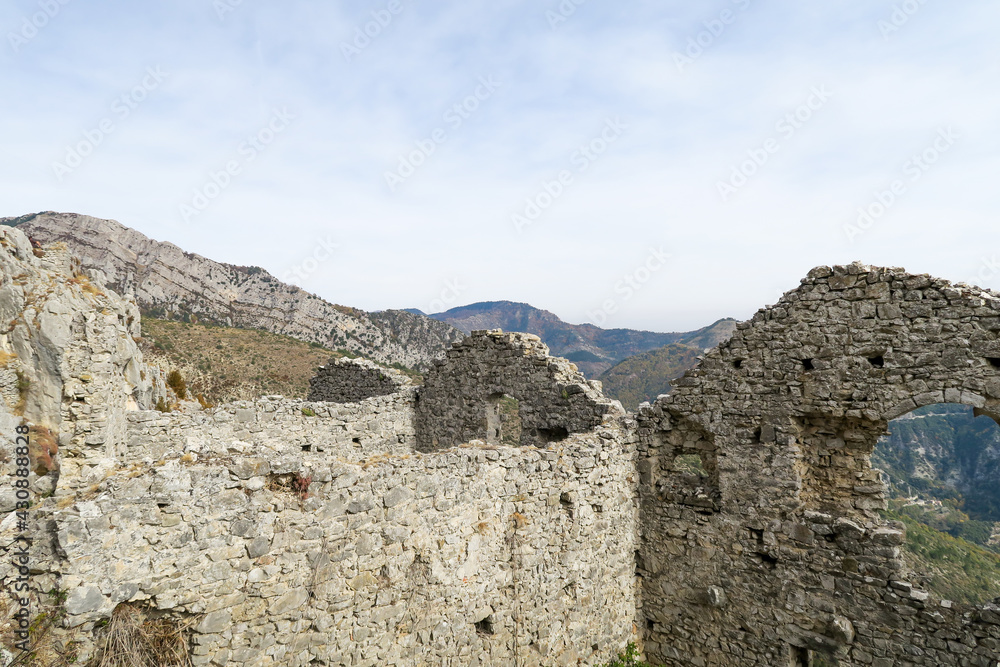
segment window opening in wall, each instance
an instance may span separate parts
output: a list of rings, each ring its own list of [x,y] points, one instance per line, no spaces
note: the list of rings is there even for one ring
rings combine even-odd
[[[733,364],[734,368],[738,369],[742,368],[743,363],[743,359],[734,359]]]
[[[882,355],[868,358],[868,362],[874,367],[879,368],[883,368],[885,365],[885,361]]]
[[[673,464],[673,468],[674,472],[693,476],[701,480],[708,478],[709,474],[704,464],[701,454],[695,453],[677,455],[674,459]]]
[[[803,647],[794,646],[790,646],[790,667],[813,667],[812,651],[809,650]]]
[[[541,428],[537,429],[537,432],[542,441],[548,443],[561,441],[568,437],[568,431],[563,427],[553,427],[549,428]]]
[[[493,445],[519,446],[521,440],[521,434],[522,428],[520,412],[520,405],[518,400],[506,394],[494,394],[488,398],[486,409],[486,443]]]
[[[998,525],[1000,521],[1000,470],[997,466],[997,456],[1000,451],[1000,426],[988,415],[976,416],[972,405],[939,403],[920,407],[889,422],[887,435],[879,438],[871,455],[871,467],[881,470],[886,489],[888,509],[886,518],[903,522],[907,528],[907,545],[926,561],[927,565],[918,569],[918,574],[931,576],[920,586],[933,594],[967,604],[980,604],[1000,596],[1000,566],[981,567],[982,563],[994,563],[1000,547]]]
[[[987,361],[995,368],[1000,368],[1000,358],[987,357]]]
[[[814,370],[814,366],[813,359],[810,358],[806,359],[802,359],[801,362],[805,370],[808,371]]]
[[[703,513],[718,512],[720,500],[718,476],[714,446],[710,441],[697,435],[693,438],[677,439],[663,433],[658,457],[650,458],[649,471],[646,477],[653,485],[662,500],[666,500],[690,506]]]

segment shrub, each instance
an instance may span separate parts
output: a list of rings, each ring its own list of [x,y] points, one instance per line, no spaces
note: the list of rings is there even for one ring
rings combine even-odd
[[[630,642],[626,647],[624,652],[619,654],[617,658],[608,663],[598,666],[601,667],[654,667],[648,663],[639,659],[639,653],[635,642]]]
[[[301,412],[303,416],[312,417],[316,416],[316,412],[312,409],[307,407],[306,408],[302,408]]]
[[[186,384],[180,372],[175,369],[170,372],[167,377],[167,384],[172,389],[179,399],[184,400],[187,396],[187,389]]]
[[[31,426],[29,432],[29,454],[32,471],[39,476],[43,476],[58,468],[56,460],[58,452],[58,443],[56,435],[48,428],[43,426]]]

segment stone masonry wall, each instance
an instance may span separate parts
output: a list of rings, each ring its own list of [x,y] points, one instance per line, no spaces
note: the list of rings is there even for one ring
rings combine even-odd
[[[561,439],[572,433],[589,431],[606,420],[625,415],[620,403],[602,396],[600,382],[589,381],[567,360],[548,356],[548,349],[537,336],[523,333],[505,333],[497,331],[475,331],[448,351],[445,359],[437,361],[427,375],[417,404],[416,423],[418,448],[425,451],[447,447],[474,439],[484,439],[492,443],[502,441],[500,434],[488,427],[488,416],[501,396],[508,395],[519,402],[522,445],[541,445]]]
[[[129,414],[128,451],[123,460],[153,463],[164,458],[174,458],[187,454],[193,458],[253,455],[265,451],[275,455],[296,459],[304,452],[324,453],[331,456],[364,457],[376,454],[403,454],[412,451],[414,442],[413,413],[415,390],[411,389],[387,396],[380,396],[352,404],[339,404],[288,399],[280,396],[266,396],[254,401],[242,401],[199,412],[177,412],[137,411]]]
[[[83,638],[121,602],[142,603],[176,616],[196,619],[192,639],[194,664],[243,665],[573,665],[607,660],[632,637],[635,609],[633,584],[636,516],[632,447],[616,425],[574,436],[544,449],[475,445],[420,455],[405,447],[412,439],[411,392],[347,406],[267,399],[192,415],[135,413],[130,420],[130,459],[88,496],[67,507],[48,500],[34,517],[56,537],[33,547],[33,561],[45,572],[35,579],[66,591],[67,624]],[[349,436],[364,433],[373,439],[360,447]],[[308,405],[318,413],[314,418],[300,414]]]
[[[899,553],[905,538],[902,524],[884,524],[877,511],[885,506],[884,485],[868,459],[888,420],[922,405],[943,402],[967,403],[995,417],[1000,396],[1000,295],[924,276],[857,265],[814,269],[801,286],[739,327],[732,339],[706,355],[700,365],[674,384],[675,390],[638,414],[641,548],[638,572],[644,583],[645,648],[650,660],[668,665],[857,666],[973,665],[995,667],[1000,659],[1000,604],[971,607],[938,599],[914,585]],[[701,458],[703,472],[676,464],[694,456]]]
[[[942,665],[999,667],[1000,601],[970,607],[940,599],[917,587],[901,556],[903,525],[883,522],[884,485],[869,458],[889,420],[925,404],[961,402],[995,418],[1000,417],[1000,295],[898,270],[863,266],[819,267],[776,305],[760,311],[652,405],[629,417],[565,360],[551,358],[537,336],[476,331],[430,371],[425,385],[345,403],[265,397],[203,411],[165,414],[142,409],[158,389],[134,351],[125,305],[75,286],[49,294],[36,278],[51,270],[27,257],[26,240],[14,235],[0,252],[14,279],[0,285],[0,310],[15,305],[29,315],[0,344],[46,391],[28,397],[26,413],[61,425],[59,483],[52,498],[35,486],[29,521],[34,609],[49,589],[65,594],[63,625],[52,634],[58,654],[75,641],[80,664],[92,657],[105,620],[124,602],[191,622],[190,645],[195,665],[519,665],[595,665],[609,660],[631,639],[639,639],[650,662],[671,667],[907,667]],[[521,446],[502,446],[496,418],[504,396],[517,400]],[[0,377],[5,406],[18,399],[18,374],[11,369]],[[19,530],[13,512],[0,521],[5,545]],[[13,560],[1,559],[0,578],[8,588],[16,573]],[[12,258],[31,267],[32,288],[21,284]],[[46,341],[63,332],[68,348],[60,357]],[[9,430],[23,417],[0,409],[0,426]]]
[[[340,403],[352,403],[376,396],[390,395],[412,384],[405,375],[397,371],[383,367],[364,359],[333,358],[327,365],[319,368],[318,372],[310,381],[310,389],[308,397],[309,401],[326,401]]]

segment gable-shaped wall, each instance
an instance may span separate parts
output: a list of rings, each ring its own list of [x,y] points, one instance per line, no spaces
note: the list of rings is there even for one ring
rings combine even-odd
[[[523,333],[505,333],[498,331],[473,331],[471,335],[449,350],[445,359],[437,362],[428,374],[418,397],[416,413],[417,448],[426,451],[454,446],[476,439],[486,440],[498,398],[507,394],[519,403],[521,428],[520,445],[542,445],[565,438],[568,434],[589,431],[609,418],[624,415],[620,403],[605,398],[600,390],[600,383],[589,381],[567,360],[548,356],[548,349],[537,336]]]
[[[646,649],[652,661],[674,665],[987,665],[994,667],[1000,655],[1000,609],[996,605],[973,608],[938,600],[911,584],[899,551],[904,539],[901,525],[884,525],[877,511],[885,505],[883,484],[868,459],[888,420],[923,404],[961,401],[993,415],[1000,404],[1000,295],[898,270],[854,266],[814,269],[802,285],[740,326],[731,340],[706,355],[700,365],[675,384],[674,392],[638,414],[642,544],[638,571],[643,580]],[[668,465],[674,456],[702,450],[707,469],[701,478],[686,478]]]

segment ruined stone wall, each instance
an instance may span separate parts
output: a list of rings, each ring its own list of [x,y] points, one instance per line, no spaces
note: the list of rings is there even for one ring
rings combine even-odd
[[[131,456],[90,495],[67,507],[47,500],[35,517],[55,538],[32,549],[40,585],[56,584],[67,593],[67,622],[77,638],[93,636],[93,627],[124,602],[147,604],[169,614],[194,620],[192,643],[195,664],[254,665],[565,665],[606,661],[632,637],[635,609],[633,586],[636,514],[631,445],[616,426],[574,436],[547,449],[470,446],[420,455],[406,448],[413,430],[404,420],[412,393],[346,406],[325,404],[329,414],[301,415],[304,405],[321,412],[324,405],[268,399],[193,415],[136,413],[130,421]],[[375,435],[386,449],[353,443],[351,433]]]
[[[137,411],[129,414],[128,449],[123,460],[153,462],[186,454],[196,459],[200,457],[259,456],[263,451],[273,456],[297,458],[304,452],[359,458],[377,454],[401,454],[412,451],[414,443],[413,412],[415,390],[411,389],[387,396],[380,396],[352,404],[339,404],[288,399],[280,396],[266,396],[253,401],[242,401],[199,412],[177,412]]]
[[[318,372],[310,381],[310,389],[308,397],[309,401],[324,401],[340,403],[352,403],[376,396],[382,396],[392,394],[410,385],[409,379],[403,374],[397,371],[383,367],[364,359],[333,358],[327,365],[319,368]]]
[[[890,419],[924,404],[960,401],[995,416],[1000,398],[1000,295],[902,271],[854,265],[813,270],[801,286],[739,327],[732,339],[708,354],[699,366],[674,384],[674,391],[637,415],[642,535],[638,572],[642,578],[645,647],[651,661],[671,665],[897,665],[996,665],[1000,657],[1000,606],[987,604],[976,608],[938,599],[915,586],[900,556],[903,525],[883,524],[876,510],[885,506],[884,487],[868,458]],[[701,457],[702,470],[691,470],[693,456]]]
[[[437,361],[427,375],[417,404],[416,423],[418,448],[426,451],[452,446],[475,438],[499,443],[503,438],[488,421],[498,399],[506,394],[519,402],[521,445],[539,445],[560,440],[569,434],[588,431],[607,420],[624,415],[620,404],[603,396],[599,382],[589,381],[566,359],[549,357],[548,349],[537,336],[523,333],[505,333],[498,331],[475,331],[448,351],[445,359]]]

